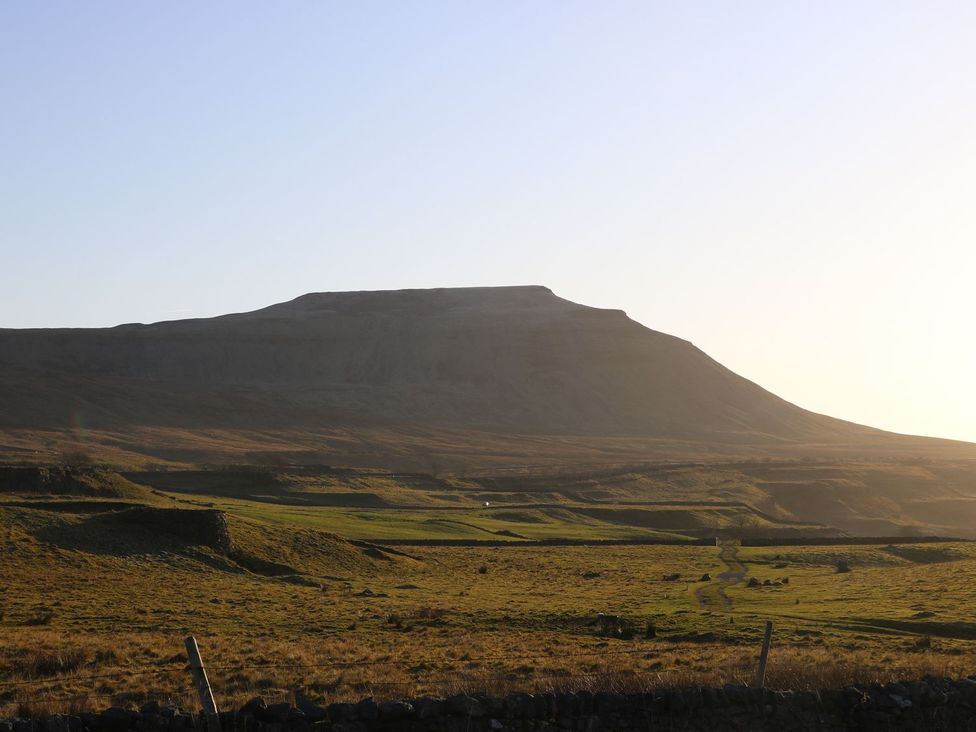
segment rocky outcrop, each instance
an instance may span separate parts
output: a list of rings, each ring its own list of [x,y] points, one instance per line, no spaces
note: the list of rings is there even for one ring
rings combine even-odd
[[[45,495],[60,495],[102,497],[121,497],[136,487],[116,473],[89,467],[47,466],[0,466],[0,493],[11,493]]]
[[[140,527],[156,531],[162,531],[176,536],[192,544],[209,547],[223,554],[233,554],[234,546],[228,523],[226,514],[218,510],[175,509],[146,507],[136,507],[119,512],[114,515],[115,519],[129,526]]]

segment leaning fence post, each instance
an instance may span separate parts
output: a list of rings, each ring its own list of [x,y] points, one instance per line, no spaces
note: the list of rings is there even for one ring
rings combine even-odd
[[[772,631],[773,625],[771,621],[766,622],[764,637],[757,674],[754,686],[761,689],[765,687],[765,676],[767,663],[771,642]]]
[[[192,674],[195,682],[202,707],[207,719],[207,726],[208,732],[220,732],[220,725],[218,711],[195,637],[190,636],[185,639],[185,645],[188,655]]]

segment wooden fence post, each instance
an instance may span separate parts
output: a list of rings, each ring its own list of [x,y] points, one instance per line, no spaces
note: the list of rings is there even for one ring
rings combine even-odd
[[[195,637],[190,636],[185,639],[185,646],[188,654],[190,665],[202,707],[207,719],[207,726],[208,732],[220,732],[220,725],[218,711]]]
[[[765,677],[766,669],[770,647],[773,625],[771,621],[766,621],[765,631],[759,665],[754,686],[761,689],[765,687]]]

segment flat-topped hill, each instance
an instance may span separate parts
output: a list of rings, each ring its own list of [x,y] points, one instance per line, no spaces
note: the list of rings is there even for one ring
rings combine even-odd
[[[275,438],[289,432],[360,430],[328,443],[324,452],[398,440],[396,436],[365,435],[364,430],[413,435],[408,451],[436,450],[446,435],[480,433],[479,443],[518,435],[557,436],[556,449],[568,439],[611,440],[628,459],[647,451],[637,440],[664,441],[657,451],[671,454],[848,450],[852,447],[887,454],[908,450],[976,455],[976,447],[941,441],[901,437],[809,412],[783,400],[723,367],[689,342],[646,328],[619,311],[593,308],[563,300],[544,287],[503,287],[311,294],[250,313],[113,328],[0,330],[0,429],[22,438],[3,441],[9,446],[28,444],[27,431],[68,432],[81,426],[101,442],[100,432],[112,432],[115,444],[139,443],[132,430],[189,430],[178,440],[157,433],[152,441],[156,449],[181,442],[185,449],[205,430],[211,443],[229,442],[218,434],[249,432],[248,449],[280,449]],[[512,462],[526,462],[504,446],[494,452],[508,451]]]

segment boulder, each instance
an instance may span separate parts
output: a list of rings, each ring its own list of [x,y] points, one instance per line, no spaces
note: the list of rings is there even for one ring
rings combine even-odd
[[[449,714],[457,716],[472,717],[480,717],[484,715],[484,710],[480,702],[476,699],[472,697],[463,695],[449,697],[446,701],[446,707]]]
[[[356,707],[348,703],[332,703],[327,706],[328,719],[334,722],[348,721],[356,718]]]
[[[40,726],[42,732],[70,732],[69,716],[61,714],[54,714],[43,719]]]
[[[244,704],[240,709],[240,713],[245,715],[262,716],[267,708],[266,702],[260,697],[254,697]]]
[[[377,720],[379,717],[379,708],[377,703],[371,699],[364,699],[356,704],[356,712],[359,719],[364,721],[371,722]]]
[[[99,726],[103,732],[125,732],[133,726],[137,715],[133,712],[120,707],[112,707],[102,712],[99,716]]]
[[[264,721],[275,723],[283,723],[287,721],[292,708],[288,702],[283,702],[267,706],[260,718]]]
[[[325,706],[316,703],[301,693],[296,693],[296,707],[303,715],[308,722],[313,723],[327,719],[327,710]]]
[[[410,703],[403,701],[391,701],[387,702],[383,702],[379,704],[379,714],[381,719],[386,720],[392,720],[405,719],[414,716],[414,708]]]
[[[444,700],[437,698],[425,698],[414,700],[414,704],[418,717],[423,720],[434,719],[445,716],[445,704]]]

